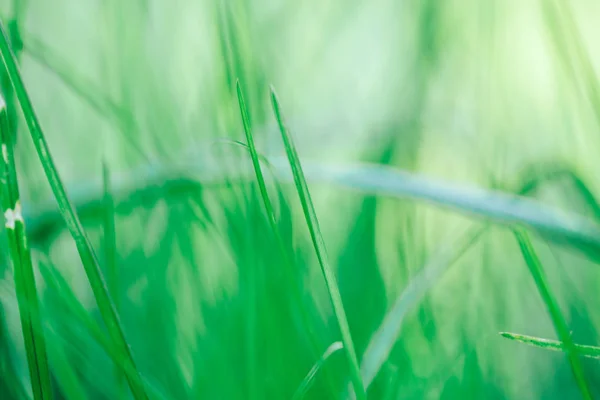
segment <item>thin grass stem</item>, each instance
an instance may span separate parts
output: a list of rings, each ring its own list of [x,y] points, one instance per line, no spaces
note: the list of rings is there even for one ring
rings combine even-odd
[[[547,279],[541,263],[529,238],[526,232],[521,230],[514,230],[514,234],[517,240],[526,263],[540,295],[546,306],[558,336],[564,345],[571,368],[574,377],[584,399],[592,399],[591,393],[586,381],[582,365],[575,345],[573,341],[565,318],[561,311],[557,300],[547,282]]]
[[[292,400],[299,400],[303,398],[306,394],[312,385],[317,374],[329,358],[331,356],[339,350],[343,349],[343,343],[338,341],[331,344],[319,359],[313,366],[309,371],[293,395]]]
[[[325,243],[322,236],[318,220],[294,142],[285,123],[278,98],[273,88],[271,86],[271,99],[273,108],[279,127],[290,166],[293,174],[295,186],[299,196],[305,218],[327,288],[328,292],[339,327],[342,341],[348,358],[351,379],[356,396],[360,400],[366,399],[365,387],[362,380],[357,356],[354,347],[345,311],[335,276],[328,260]]]

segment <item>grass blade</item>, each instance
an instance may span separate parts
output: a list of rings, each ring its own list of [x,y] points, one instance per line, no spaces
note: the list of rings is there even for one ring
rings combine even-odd
[[[266,158],[258,154],[255,144],[250,124],[248,109],[246,105],[241,87],[238,80],[236,84],[237,95],[247,143],[248,144],[233,142],[245,148],[249,151],[264,207],[268,218],[269,224],[282,257],[285,264],[284,276],[286,277],[288,286],[291,288],[295,303],[298,305],[299,312],[302,319],[303,326],[307,327],[308,339],[313,351],[317,355],[318,341],[313,329],[310,316],[303,305],[302,295],[300,287],[294,279],[292,273],[294,266],[294,262],[286,250],[284,242],[277,225],[277,220],[274,208],[269,196],[264,176],[259,162],[264,161],[273,174],[272,167]]]
[[[7,109],[4,99],[0,98],[0,131],[2,151],[2,196],[1,200],[10,252],[10,256],[14,266],[14,277],[19,311],[33,395],[35,400],[52,398],[52,389],[45,342],[42,326],[39,303],[30,251],[27,241],[25,227],[21,212],[17,174],[14,156],[13,137],[10,132]]]
[[[366,193],[397,198],[411,198],[441,207],[455,210],[467,215],[483,218],[506,225],[522,224],[532,228],[539,234],[556,243],[566,244],[584,253],[589,253],[596,257],[600,255],[600,227],[587,219],[572,213],[565,212],[532,200],[503,192],[446,183],[411,173],[377,165],[362,164],[346,165],[329,165],[305,163],[304,171],[309,181],[317,183],[339,185]],[[283,160],[271,159],[271,163],[282,175],[286,173],[283,164]]]
[[[118,314],[120,306],[119,283],[119,277],[117,259],[117,248],[115,222],[115,208],[114,199],[111,190],[110,172],[107,163],[103,161],[103,179],[104,195],[103,199],[104,207],[104,222],[103,226],[104,236],[104,250],[108,289],[114,302]],[[123,375],[117,365],[116,374],[116,381],[118,389],[119,398],[125,398],[126,394],[126,390],[123,385],[125,383]]]
[[[545,181],[543,177],[538,177],[522,185],[521,189],[516,191],[520,196],[504,192],[448,183],[417,174],[383,166],[363,163],[340,165],[333,165],[306,161],[302,164],[306,179],[312,184],[327,185],[340,189],[359,191],[365,195],[374,195],[400,199],[409,199],[426,202],[435,206],[459,212],[465,215],[503,225],[512,226],[516,224],[527,226],[546,239],[579,252],[595,261],[600,254],[600,225],[578,214],[553,207],[523,196]],[[257,179],[255,173],[244,168],[228,171],[198,157],[194,162],[182,164],[175,169],[157,169],[153,167],[145,167],[130,173],[115,184],[115,192],[127,200],[119,202],[118,209],[123,210],[140,204],[143,199],[157,199],[162,192],[157,192],[153,186],[169,187],[168,193],[183,193],[194,190],[201,185],[222,185],[225,179],[234,177],[239,182]],[[46,229],[62,228],[60,216],[56,212],[52,202],[46,202],[33,210],[25,210],[30,236],[33,240],[41,236]],[[99,213],[102,201],[102,182],[84,182],[74,185],[71,189],[81,214],[90,216]],[[293,183],[293,177],[289,170],[288,161],[279,157],[269,157],[268,167],[272,169],[274,178],[281,184]],[[595,199],[581,192],[582,197],[595,213]]]
[[[293,140],[285,124],[278,99],[273,88],[271,88],[271,101],[280,130],[293,176],[312,241],[325,281],[339,327],[343,344],[348,357],[351,378],[357,399],[366,399],[366,394],[360,373],[360,369],[349,328],[341,297],[335,276],[329,264],[326,249],[310,194]]]
[[[112,340],[128,355],[128,360],[133,368],[137,370],[129,347],[126,340],[113,303],[110,296],[96,257],[88,238],[81,224],[73,206],[68,198],[62,182],[50,153],[49,148],[23,82],[3,25],[0,21],[0,51],[7,71],[19,102],[41,163],[68,229],[73,237],[100,312]],[[148,399],[144,389],[130,380],[130,386],[135,399]]]
[[[421,299],[424,294],[442,277],[444,272],[481,237],[486,228],[471,229],[459,237],[452,245],[441,250],[429,261],[420,274],[415,277],[397,300],[391,310],[386,316],[380,327],[373,336],[363,357],[361,368],[363,379],[368,388],[376,376],[386,360],[399,337],[403,319],[410,308]],[[536,190],[544,183],[552,180],[557,175],[554,173],[524,178],[516,192],[522,195],[529,195]],[[566,173],[576,184],[583,197],[591,194],[580,178],[572,173]],[[564,170],[559,170],[561,176]]]
[[[110,98],[101,88],[96,86],[79,75],[75,70],[71,68],[63,62],[60,57],[38,39],[32,36],[26,36],[24,39],[24,52],[57,77],[71,92],[77,96],[95,112],[100,116],[110,122],[122,133],[121,137],[126,139],[130,144],[132,149],[145,160],[149,161],[145,153],[138,143],[127,133],[134,132],[139,133],[139,128],[130,112],[122,107]]]
[[[536,347],[556,351],[567,351],[564,342],[553,340],[518,334],[507,332],[500,332],[499,334],[505,338]],[[595,359],[600,359],[600,347],[587,345],[574,344],[577,353],[582,356]]]
[[[458,260],[480,237],[487,227],[473,228],[458,236],[458,239],[442,249],[424,266],[422,270],[409,284],[396,301],[378,329],[373,335],[368,345],[362,360],[361,369],[362,377],[367,389],[373,381],[388,358],[399,337],[404,317],[421,299],[430,288],[435,285],[452,264]]]
[[[248,110],[244,99],[239,80],[236,83],[236,88],[241,115],[247,142],[248,149],[250,154],[253,167],[256,176],[259,189],[268,218],[271,227],[279,243],[285,256],[286,253],[283,249],[283,245],[281,237],[278,232],[274,209],[270,199],[260,164],[260,157],[256,149],[250,125]]]
[[[311,387],[316,375],[331,355],[343,348],[343,343],[338,341],[331,344],[326,350],[320,358],[311,369],[305,377],[293,395],[292,400],[298,400],[303,398]]]
[[[514,232],[524,258],[542,299],[545,303],[558,336],[564,345],[573,375],[582,394],[585,399],[592,399],[591,393],[584,376],[583,368],[564,316],[561,311],[558,303],[549,286],[540,261],[528,236],[524,231],[516,230]]]

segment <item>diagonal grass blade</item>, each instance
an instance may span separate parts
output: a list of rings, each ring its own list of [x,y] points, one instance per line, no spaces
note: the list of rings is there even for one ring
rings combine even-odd
[[[573,375],[582,394],[585,399],[592,399],[591,393],[585,378],[582,365],[576,348],[571,336],[564,316],[561,311],[558,303],[547,282],[547,280],[540,261],[530,240],[526,232],[519,230],[514,230],[514,234],[519,244],[521,251],[539,292],[547,308],[558,336],[564,345]]]
[[[278,99],[273,88],[271,88],[271,101],[280,130],[289,162],[294,177],[294,181],[300,200],[310,234],[327,287],[328,291],[339,326],[343,344],[348,357],[351,379],[358,399],[366,399],[366,394],[360,373],[360,369],[338,286],[335,277],[328,260],[325,244],[322,236],[314,207],[294,142],[285,124]]]
[[[558,351],[566,351],[566,347],[563,342],[531,336],[518,334],[507,332],[500,332],[499,334],[503,337],[517,342],[549,350]],[[600,359],[600,347],[587,345],[574,344],[577,353],[582,356],[595,359]]]
[[[314,380],[316,376],[319,371],[329,358],[331,356],[339,350],[343,349],[343,344],[339,341],[331,344],[326,350],[320,358],[313,366],[307,374],[293,395],[292,400],[299,400],[303,398],[311,387]]]

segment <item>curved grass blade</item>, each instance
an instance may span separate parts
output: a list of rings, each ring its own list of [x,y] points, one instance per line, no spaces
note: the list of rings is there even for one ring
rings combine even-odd
[[[3,24],[0,21],[0,50],[5,66],[14,88],[41,163],[68,229],[73,237],[100,312],[111,338],[121,349],[125,353],[132,367],[136,370],[132,355],[119,321],[115,308],[110,296],[93,249],[76,213],[74,208],[68,197],[53,160],[47,143],[23,82],[15,59],[10,46]],[[130,386],[135,399],[148,399],[144,389],[130,381]]]
[[[517,224],[527,226],[546,239],[569,248],[595,260],[600,256],[600,226],[576,213],[560,210],[523,196],[544,180],[540,178],[533,179],[528,188],[523,184],[518,196],[505,192],[449,183],[392,168],[370,164],[331,165],[307,161],[302,164],[306,179],[313,184],[323,184],[339,188],[359,191],[366,195],[377,195],[400,199],[409,199],[426,202],[435,206],[449,209],[470,216],[509,226]],[[235,181],[244,182],[256,179],[255,173],[246,169],[227,170],[211,161],[203,161],[204,157],[198,157],[194,162],[182,164],[176,169],[157,169],[153,167],[145,167],[130,173],[115,183],[115,193],[120,194],[116,212],[124,212],[150,198],[157,199],[165,192],[155,190],[157,186],[172,189],[165,191],[171,193],[187,193],[204,186],[222,186]],[[99,214],[102,206],[101,196],[102,188],[100,182],[87,182],[77,184],[70,188],[83,215]],[[32,239],[42,237],[41,233],[59,225],[61,220],[50,202],[40,205],[25,215]],[[277,181],[284,184],[294,183],[287,160],[277,157],[269,157],[269,164],[272,168]],[[595,200],[582,192],[582,196],[593,211]]]
[[[442,249],[425,265],[420,273],[414,278],[396,301],[391,310],[386,316],[380,327],[373,336],[369,343],[362,360],[361,371],[367,389],[383,366],[399,337],[403,320],[406,314],[443,275],[481,236],[487,228],[473,228],[464,233],[455,241],[450,245]],[[555,178],[554,174],[524,178],[516,192],[522,195],[529,195],[544,183]],[[587,187],[577,187],[584,192],[581,194],[585,197]],[[578,182],[577,176],[573,174],[566,174]]]
[[[357,398],[366,400],[366,394],[360,373],[360,369],[343,304],[335,276],[329,264],[325,244],[322,236],[314,207],[302,168],[293,140],[285,124],[278,99],[273,88],[271,86],[271,99],[273,108],[280,130],[287,156],[293,175],[295,184],[300,200],[310,234],[325,281],[339,327],[343,344],[348,357],[351,378]]]
[[[568,326],[557,301],[549,286],[540,261],[530,240],[526,232],[519,230],[514,230],[514,234],[519,244],[521,251],[538,290],[546,306],[558,336],[564,345],[574,378],[582,394],[585,399],[592,399],[591,393],[584,376],[583,368],[576,348],[570,334]]]
[[[243,124],[247,140],[253,166],[256,176],[260,192],[267,215],[270,226],[276,237],[278,233],[272,205],[267,190],[255,147],[250,128],[249,117],[238,80],[236,84],[237,95]],[[248,384],[247,390],[249,399],[254,399],[258,398],[258,391],[255,383],[257,379],[256,372],[257,349],[255,336],[256,330],[256,314],[257,308],[255,304],[249,305],[249,310],[247,318],[248,322],[247,329],[247,358],[246,369]],[[253,291],[256,290],[255,281],[249,285]],[[248,297],[254,301],[254,294]]]
[[[527,195],[535,191],[542,183],[551,182],[563,179],[569,181],[573,186],[577,193],[590,210],[597,221],[600,221],[600,205],[594,194],[590,189],[583,178],[577,173],[575,169],[567,165],[557,165],[553,162],[541,165],[541,171],[536,173],[532,171],[526,173],[529,179],[524,182],[519,190],[515,191],[518,195]],[[540,170],[540,165],[536,165],[536,170]]]
[[[34,399],[52,399],[52,389],[47,357],[46,345],[43,332],[39,303],[30,251],[27,241],[25,227],[21,212],[17,174],[14,156],[13,137],[9,129],[7,108],[3,98],[0,98],[0,131],[2,152],[1,171],[3,180],[1,202],[10,251],[10,255],[14,268],[14,277],[19,311],[30,378]]]
[[[411,280],[408,286],[396,301],[384,319],[380,327],[372,337],[363,356],[361,367],[362,378],[367,389],[373,381],[388,358],[399,337],[404,317],[423,297],[427,291],[437,283],[441,277],[481,236],[488,227],[477,227],[468,230],[459,236],[458,240],[450,242],[451,244],[438,251],[427,263],[416,277]]]
[[[600,227],[587,219],[572,213],[565,212],[542,204],[536,201],[502,192],[446,183],[410,173],[382,166],[363,164],[336,166],[305,163],[304,171],[309,181],[321,183],[337,184],[366,193],[399,198],[410,198],[430,203],[434,205],[459,211],[465,214],[484,218],[494,222],[509,225],[519,224],[528,226],[544,237],[557,243],[566,244],[586,254],[596,257],[600,256]],[[271,162],[281,174],[289,174],[283,166],[283,161],[271,159]]]
[[[343,343],[338,341],[331,344],[326,350],[320,358],[314,365],[305,377],[293,395],[292,400],[299,400],[303,398],[311,387],[316,376],[319,371],[331,355],[343,348]]]
[[[518,334],[507,332],[500,332],[499,334],[503,337],[521,343],[549,350],[566,352],[565,343],[559,341]],[[582,356],[595,359],[600,359],[600,347],[587,345],[574,344],[577,353]]]

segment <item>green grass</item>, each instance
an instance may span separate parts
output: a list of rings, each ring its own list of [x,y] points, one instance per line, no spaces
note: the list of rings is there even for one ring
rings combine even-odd
[[[0,24],[0,50],[4,63],[23,113],[42,166],[68,228],[72,235],[75,242],[95,297],[102,314],[105,323],[111,336],[120,350],[126,353],[131,364],[134,365],[132,357],[117,316],[114,305],[110,297],[93,250],[74,209],[68,198],[50,153],[49,148],[34,110],[21,78],[14,54],[10,47],[9,40],[4,27]],[[130,382],[132,391],[137,399],[142,399],[147,397],[142,386],[141,388]]]
[[[319,359],[315,364],[310,370],[302,381],[298,388],[295,392],[292,398],[294,400],[298,400],[304,398],[314,381],[315,377],[318,373],[321,368],[332,355],[336,352],[343,349],[343,344],[340,342],[335,342],[330,345]]]
[[[365,388],[360,373],[360,369],[353,343],[346,315],[339,290],[336,278],[329,263],[326,249],[316,213],[293,139],[287,128],[278,100],[273,88],[271,88],[271,99],[274,111],[284,143],[287,156],[293,173],[295,186],[297,190],[310,234],[324,278],[341,334],[341,338],[350,366],[350,375],[355,394],[358,399],[366,398]]]
[[[557,333],[564,345],[574,377],[584,399],[591,399],[592,397],[577,350],[570,333],[568,325],[552,290],[548,285],[546,275],[542,268],[540,261],[527,234],[523,231],[515,230],[515,235],[524,258],[541,297],[547,308]]]
[[[0,97],[0,140],[2,151],[1,171],[2,181],[2,207],[10,252],[10,255],[14,270],[15,285],[23,336],[32,391],[35,400],[53,398],[51,379],[48,363],[42,316],[40,309],[35,276],[22,213],[14,151],[14,138],[9,128],[8,115],[4,99]]]
[[[0,18],[7,30],[0,41],[3,60],[1,90],[7,106],[2,121],[3,141],[14,146],[13,180],[3,180],[2,211],[13,210],[16,197],[22,206],[18,236],[6,228],[0,236],[0,397],[19,400],[32,398],[97,399],[259,399],[436,398],[537,399],[599,398],[599,303],[600,217],[598,170],[598,50],[594,47],[599,9],[593,1],[487,2],[460,0],[452,2],[265,1],[82,1],[0,0]]]

